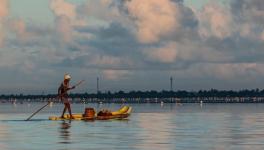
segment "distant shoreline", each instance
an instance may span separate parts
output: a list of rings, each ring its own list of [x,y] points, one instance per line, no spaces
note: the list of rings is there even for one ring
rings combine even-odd
[[[177,91],[166,91],[164,90],[159,92],[155,91],[134,91],[128,92],[120,91],[112,93],[110,91],[102,93],[103,92],[93,93],[78,93],[70,94],[70,97],[74,103],[264,103],[264,90],[255,89],[251,90],[246,89],[244,90],[236,91],[228,90],[230,91],[225,90],[219,91],[221,90],[212,89],[211,90],[189,91],[185,91],[181,90]],[[0,102],[5,103],[12,102],[10,103],[37,102],[46,102],[48,101],[59,102],[59,100],[54,98],[58,95],[54,94],[30,95],[25,95],[21,94],[17,95],[12,94],[10,95],[0,95]]]

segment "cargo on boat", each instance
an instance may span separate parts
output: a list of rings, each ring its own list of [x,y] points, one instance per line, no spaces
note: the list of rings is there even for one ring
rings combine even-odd
[[[70,119],[70,114],[64,115],[63,119],[62,117],[55,116],[51,116],[50,115],[49,120],[55,120],[53,121],[60,120],[101,120],[118,119],[124,119],[129,117],[132,111],[132,107],[128,106],[124,106],[119,109],[119,110],[112,112],[106,109],[100,110],[97,114],[94,108],[85,108],[85,110],[83,114],[79,113],[77,114],[73,114],[74,119]]]

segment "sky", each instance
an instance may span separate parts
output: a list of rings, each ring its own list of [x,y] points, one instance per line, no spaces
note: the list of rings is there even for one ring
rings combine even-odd
[[[23,0],[0,0],[0,94],[22,93],[27,94],[56,93],[58,86],[62,81],[65,73],[72,74],[72,84],[84,79],[85,83],[74,91],[91,93],[96,91],[96,78],[99,77],[101,91],[161,90],[170,90],[170,77],[173,77],[173,90],[196,90],[219,89],[234,90],[258,88],[262,89],[264,85],[263,77],[264,73],[264,1],[260,0],[136,0]]]

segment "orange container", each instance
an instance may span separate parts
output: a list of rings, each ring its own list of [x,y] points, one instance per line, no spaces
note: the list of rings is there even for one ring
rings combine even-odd
[[[84,111],[83,117],[88,118],[94,118],[95,116],[95,112],[94,108],[85,108],[85,113]]]

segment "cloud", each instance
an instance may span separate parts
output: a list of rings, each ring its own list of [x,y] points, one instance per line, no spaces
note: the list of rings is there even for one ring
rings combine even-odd
[[[196,13],[199,20],[199,32],[201,36],[206,38],[215,37],[222,39],[231,36],[232,32],[233,32],[232,23],[232,15],[229,10],[228,7],[225,7],[221,5],[216,2],[210,2],[202,8],[202,10]]]
[[[26,31],[26,26],[23,20],[19,19],[15,20],[11,20],[10,25],[11,27],[10,28],[19,36],[24,36]]]
[[[231,5],[232,11],[237,20],[244,21],[257,21],[254,23],[259,24],[260,24],[264,22],[264,14],[263,16],[264,9],[263,11],[264,2],[261,0],[232,0],[231,3]]]
[[[8,6],[8,0],[0,0],[0,20],[8,15],[9,11]]]
[[[55,16],[55,22],[56,30],[55,30],[58,34],[59,35],[58,38],[61,38],[63,42],[67,43],[71,41],[72,39],[73,26],[72,23],[73,21],[76,17],[76,7],[75,5],[70,3],[63,0],[51,0],[50,3],[50,8],[54,14]]]
[[[24,20],[17,18],[13,18],[6,21],[6,27],[7,25],[6,30],[7,28],[10,32],[15,34],[16,38],[19,42],[23,42],[26,43],[33,39],[34,39],[34,33],[31,32],[31,33],[27,31],[27,26]]]
[[[8,0],[0,0],[0,47],[3,46],[3,41],[5,36],[4,21],[6,17],[9,13]]]
[[[228,89],[233,89],[256,88],[261,88],[263,83],[262,78],[264,72],[263,68],[263,64],[257,63],[197,63],[192,65],[186,69],[182,70],[173,70],[168,73],[163,74],[169,74],[174,77],[174,79],[178,81],[177,84],[177,88],[181,89],[183,87],[190,90],[195,89],[197,90],[202,89],[207,89],[214,88],[227,90]]]
[[[59,36],[60,37],[64,40],[63,41],[67,43],[67,42],[71,42],[72,38],[73,31],[70,19],[67,17],[63,16],[59,16],[58,18],[57,16],[56,23],[56,31],[58,32]]]
[[[89,46],[91,51],[91,47],[97,51],[97,53],[104,53],[108,55],[124,56],[130,55],[130,57],[133,57],[141,45],[134,36],[133,33],[121,24],[117,22],[115,22],[106,27],[99,27],[95,29],[91,28],[90,29],[90,26],[83,27],[85,28],[78,29],[79,34],[82,34],[91,35],[90,37],[86,38],[77,39],[76,42],[77,42],[81,45],[85,46]]]
[[[98,0],[94,1],[87,1],[84,6],[78,9],[83,13],[85,13],[85,15],[94,17],[94,21],[95,20],[105,21],[107,24],[107,20],[109,22],[116,20],[114,21],[116,21],[118,17],[122,17],[116,4],[118,2],[116,2],[112,0]],[[112,20],[113,18],[114,20]]]
[[[5,33],[4,32],[3,26],[0,21],[0,48],[1,48],[3,44],[4,36]]]
[[[226,79],[226,80],[230,79],[234,79],[238,77],[244,77],[244,80],[251,77],[251,75],[256,75],[258,70],[260,69],[257,65],[256,63],[228,63],[224,64],[210,64],[206,65],[205,69],[206,73],[213,77],[216,77],[220,79]]]
[[[264,5],[264,2],[261,0],[254,0],[250,1],[244,0],[238,1],[240,0],[232,0],[230,4],[232,12],[233,17],[235,21],[237,28],[239,28],[240,35],[244,37],[245,38],[257,40],[261,40],[262,42],[262,34],[264,19],[264,10],[262,9]]]
[[[117,57],[112,56],[100,55],[102,56],[98,55],[95,55],[89,62],[95,65],[102,66],[119,66],[121,63],[121,59]]]
[[[154,62],[158,61],[162,63],[173,63],[176,59],[178,53],[177,48],[177,47],[176,43],[172,42],[171,43],[167,43],[161,47],[148,48],[144,50],[143,49],[143,53],[147,56],[147,58]]]
[[[261,40],[264,41],[264,30],[263,30],[260,37]]]
[[[72,41],[73,39],[73,35],[75,34],[74,29],[75,27],[82,26],[86,26],[87,24],[85,21],[78,17],[77,8],[76,4],[71,3],[64,0],[51,0],[50,3],[50,9],[51,9],[55,16],[55,26],[57,32],[59,36],[59,38],[62,38],[62,40],[64,43],[68,43]]]
[[[180,0],[127,0],[123,1],[105,0],[89,0],[78,3],[74,1],[60,0],[51,0],[48,10],[54,13],[54,25],[40,25],[33,20],[23,20],[24,16],[8,16],[8,1],[0,1],[0,28],[0,40],[6,44],[1,49],[0,68],[3,73],[7,70],[6,77],[14,72],[29,76],[28,83],[34,76],[34,81],[47,75],[55,79],[50,79],[52,84],[61,78],[61,72],[71,72],[76,77],[92,79],[96,76],[103,76],[109,83],[108,87],[115,86],[109,82],[124,78],[122,85],[131,84],[131,88],[142,88],[142,83],[144,88],[165,89],[168,85],[161,80],[173,75],[179,82],[179,88],[192,87],[200,88],[204,86],[210,88],[212,84],[225,86],[224,83],[231,87],[239,87],[248,83],[253,86],[249,81],[261,81],[263,73],[264,42],[264,34],[263,27],[264,19],[262,11],[263,0],[232,0],[223,4],[211,0],[200,9],[191,8]],[[232,81],[237,83],[231,86]],[[119,86],[113,89],[119,89]]]
[[[18,68],[15,68],[19,66],[19,70],[23,65],[23,64],[27,64],[27,65],[29,64],[28,61],[31,61],[27,59],[30,58],[30,53],[28,53],[20,49],[13,48],[15,49],[9,49],[7,52],[6,50],[2,51],[1,50],[0,61],[0,68],[7,68],[5,67],[16,69]]]
[[[131,0],[133,1],[128,1],[126,5],[128,10],[128,13],[135,19],[135,23],[137,27],[137,36],[140,42],[145,43],[152,43],[157,42],[161,39],[160,38],[173,31],[180,26],[178,21],[180,16],[178,9],[177,3],[173,2],[170,0],[153,0],[149,1],[135,0]]]
[[[129,73],[129,71],[123,70],[104,70],[102,71],[104,78],[105,78],[109,80],[119,80],[124,77],[126,77]]]
[[[63,16],[67,17],[71,19],[74,19],[76,16],[76,6],[74,4],[67,2],[63,0],[51,0],[50,3],[50,7],[53,12],[56,16]]]

